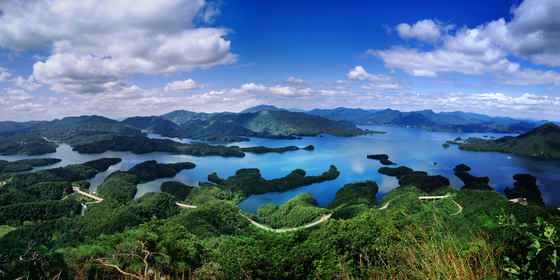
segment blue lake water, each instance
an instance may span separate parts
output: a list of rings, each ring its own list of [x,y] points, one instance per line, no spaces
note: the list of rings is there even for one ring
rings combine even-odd
[[[155,160],[161,163],[170,163],[188,161],[196,164],[196,168],[182,171],[172,178],[165,178],[138,185],[138,198],[147,192],[160,191],[160,184],[165,181],[173,180],[196,186],[200,180],[206,182],[209,174],[216,172],[220,178],[226,178],[235,174],[239,168],[259,168],[264,179],[271,179],[285,176],[295,169],[300,168],[306,171],[308,175],[319,175],[328,170],[330,165],[335,165],[341,173],[337,179],[292,190],[282,193],[277,192],[260,195],[253,195],[238,205],[244,211],[255,213],[259,206],[266,203],[280,205],[302,192],[309,192],[315,197],[319,205],[324,206],[332,201],[337,190],[348,183],[370,180],[376,181],[379,187],[378,200],[385,193],[398,186],[396,178],[380,174],[376,171],[382,166],[379,161],[365,158],[369,154],[386,154],[399,166],[406,166],[415,170],[426,171],[430,175],[442,175],[448,178],[454,188],[460,188],[463,184],[453,173],[453,167],[462,163],[471,167],[470,175],[479,176],[488,176],[492,187],[501,194],[506,187],[513,187],[513,175],[520,173],[528,173],[538,178],[537,183],[541,188],[546,207],[556,207],[560,205],[560,160],[518,156],[495,152],[480,152],[459,150],[455,145],[445,149],[441,144],[458,137],[464,138],[488,136],[501,137],[505,134],[485,133],[460,133],[432,132],[409,128],[370,126],[360,126],[372,130],[386,131],[388,133],[353,137],[336,137],[328,135],[321,137],[305,137],[301,140],[279,140],[252,138],[250,142],[233,143],[226,145],[279,147],[293,145],[301,147],[312,145],[316,148],[312,151],[299,150],[280,154],[270,153],[258,155],[249,153],[243,158],[201,157],[155,153],[138,155],[127,152],[108,151],[101,154],[80,154],[73,152],[68,145],[61,144],[56,153],[32,157],[35,158],[53,157],[62,159],[62,163],[35,169],[50,168],[79,163],[103,157],[121,157],[123,161],[90,180],[92,191],[111,173],[117,170],[125,171],[137,164],[147,160]],[[24,158],[32,158],[25,156],[2,156],[0,159],[12,161]],[[159,138],[159,135],[148,135],[153,138]]]

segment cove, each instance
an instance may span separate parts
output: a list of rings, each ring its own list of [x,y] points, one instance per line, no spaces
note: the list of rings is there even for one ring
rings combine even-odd
[[[372,130],[386,131],[388,133],[350,137],[338,137],[327,135],[320,137],[305,137],[301,140],[280,140],[252,138],[250,142],[230,143],[223,145],[236,145],[242,147],[263,145],[270,147],[280,147],[292,145],[302,147],[313,145],[316,149],[311,151],[301,150],[282,153],[253,154],[248,152],[244,158],[200,157],[162,153],[154,153],[137,155],[130,152],[107,151],[101,154],[80,154],[71,150],[71,146],[60,143],[56,153],[32,157],[17,155],[0,157],[5,160],[12,161],[25,158],[40,158],[51,157],[63,159],[60,163],[35,169],[50,168],[85,162],[103,157],[121,157],[123,161],[90,180],[92,191],[111,173],[117,170],[126,171],[136,164],[149,160],[155,160],[160,163],[171,163],[187,161],[195,163],[196,167],[191,170],[184,170],[172,178],[164,178],[138,185],[137,198],[150,191],[160,191],[160,184],[165,181],[173,180],[196,186],[199,181],[206,182],[209,174],[216,172],[220,178],[226,178],[235,174],[239,168],[258,168],[263,178],[270,179],[286,176],[294,169],[300,168],[306,171],[308,175],[319,175],[328,170],[330,165],[335,165],[341,173],[337,179],[292,190],[282,193],[269,193],[261,195],[252,195],[237,206],[244,211],[254,213],[259,206],[266,203],[280,205],[302,192],[309,192],[315,197],[319,205],[324,206],[332,201],[337,190],[346,184],[368,180],[375,181],[379,187],[378,199],[392,189],[398,186],[396,178],[380,174],[376,171],[382,166],[379,161],[365,158],[369,154],[388,154],[390,160],[398,164],[393,167],[405,165],[416,170],[426,171],[430,175],[441,175],[447,177],[455,188],[460,188],[463,184],[453,173],[453,168],[461,162],[473,168],[469,173],[475,176],[488,176],[490,180],[489,185],[502,194],[505,187],[513,187],[513,175],[520,173],[527,173],[537,177],[544,201],[548,208],[560,206],[560,160],[518,156],[495,152],[480,152],[459,150],[455,144],[445,149],[441,144],[459,137],[463,138],[488,136],[501,137],[506,135],[494,133],[463,133],[433,132],[410,128],[371,126],[359,126]],[[196,141],[173,139],[179,141],[191,143]],[[162,138],[158,135],[150,134],[151,138]]]

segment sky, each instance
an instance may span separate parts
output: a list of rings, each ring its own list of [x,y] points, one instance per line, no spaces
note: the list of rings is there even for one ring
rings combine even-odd
[[[410,111],[430,109],[436,112],[464,111],[490,115],[560,121],[560,0],[358,1],[283,1],[123,0],[0,0],[0,121],[50,120],[67,116],[99,115],[117,119],[135,116],[154,116],[181,109],[198,112],[236,112],[261,104],[273,105],[281,108],[330,109],[338,107]]]

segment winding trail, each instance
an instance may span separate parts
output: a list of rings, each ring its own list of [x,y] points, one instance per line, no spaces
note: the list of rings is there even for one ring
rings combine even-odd
[[[452,216],[456,215],[462,212],[463,211],[463,207],[459,204],[453,200],[451,201],[456,204],[459,208],[458,212],[455,213],[450,216]]]
[[[293,231],[303,228],[308,228],[316,225],[330,218],[332,214],[328,214],[330,215],[325,215],[321,217],[321,219],[317,221],[300,227],[285,229],[272,229],[262,225],[246,217],[245,218],[249,220],[252,224],[260,228],[278,233],[284,232]]]
[[[197,208],[197,206],[183,204],[176,202],[177,205],[181,207],[188,208]]]

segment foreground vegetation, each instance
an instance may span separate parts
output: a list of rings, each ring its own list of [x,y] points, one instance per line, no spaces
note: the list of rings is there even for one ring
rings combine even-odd
[[[192,163],[160,164],[154,161],[143,162],[126,171],[115,171],[96,190],[104,201],[82,207],[83,200],[73,193],[72,186],[88,186],[84,180],[118,162],[121,159],[102,159],[82,164],[21,174],[7,174],[0,177],[6,184],[0,187],[0,231],[4,235],[0,240],[0,277],[7,279],[157,279],[164,277],[168,279],[497,279],[502,278],[527,279],[531,276],[537,279],[560,277],[560,270],[557,265],[559,210],[543,208],[534,197],[541,195],[534,190],[532,177],[516,174],[517,184],[509,192],[513,195],[528,195],[533,197],[527,206],[511,203],[505,196],[485,187],[487,180],[468,174],[469,168],[463,165],[456,166],[456,173],[466,184],[458,190],[450,186],[446,178],[403,167],[393,168],[383,167],[378,171],[397,178],[400,186],[385,194],[380,201],[376,201],[377,183],[370,181],[348,184],[338,190],[333,202],[321,208],[309,193],[303,193],[280,206],[264,204],[257,211],[257,215],[242,212],[234,205],[250,194],[284,190],[336,178],[339,174],[335,167],[319,176],[306,176],[305,171],[298,169],[285,177],[271,180],[262,179],[257,169],[242,169],[228,179],[221,179],[215,174],[208,175],[211,182],[194,187],[171,181],[161,184],[163,192],[148,193],[134,200],[137,182],[172,176],[183,169],[196,168]],[[263,230],[251,225],[250,219],[272,228],[294,228],[310,223],[327,214],[332,214],[330,219],[310,228],[278,233]],[[448,194],[446,198],[434,201],[421,201],[419,196]],[[198,208],[179,208],[178,201]]]

